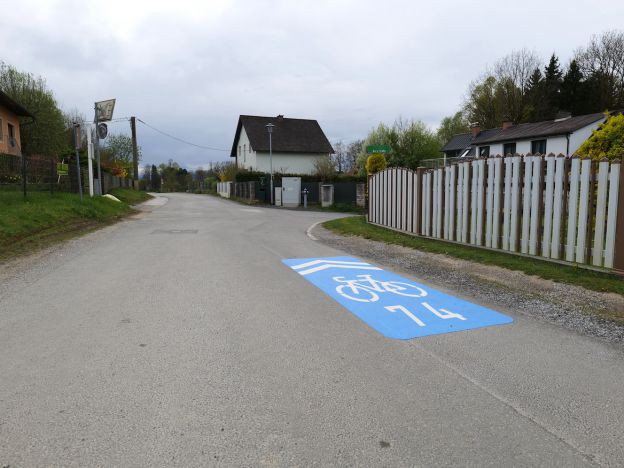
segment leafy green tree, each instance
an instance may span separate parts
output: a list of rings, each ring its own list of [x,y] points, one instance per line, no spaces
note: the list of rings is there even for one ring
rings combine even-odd
[[[507,120],[518,123],[525,120],[526,107],[525,98],[520,89],[511,78],[503,78],[496,83],[494,95],[494,104],[496,122],[493,127],[500,126],[502,122]]]
[[[472,82],[469,86],[468,95],[464,103],[464,113],[467,115],[470,122],[477,122],[483,128],[494,128],[500,124],[497,111],[496,97],[497,81],[494,76],[488,76],[483,79]]]
[[[577,153],[582,156],[588,156],[596,160],[604,158],[611,160],[621,159],[624,155],[624,114],[619,114],[608,118],[606,122],[601,124],[598,129],[594,131],[591,137],[582,144]]]
[[[133,149],[132,140],[130,136],[122,134],[111,134],[106,138],[104,147],[101,150],[101,155],[102,165],[107,168],[119,173],[118,175],[126,176],[132,174],[133,168]],[[142,154],[140,146],[138,149],[138,158],[140,163]]]
[[[468,132],[469,130],[469,123],[460,110],[453,115],[445,117],[442,120],[436,133],[440,142],[444,144],[450,140],[455,135]]]
[[[48,89],[44,78],[25,72],[20,71],[14,67],[0,61],[0,89],[34,115],[35,119],[25,118],[20,118],[21,149],[23,153],[52,156],[57,156],[71,152],[67,130],[63,113],[57,103],[52,91]]]
[[[386,168],[387,166],[387,160],[384,154],[376,153],[367,157],[366,164],[366,171],[368,175],[372,175]]]
[[[361,147],[361,152],[358,158],[358,167],[365,168],[367,158],[366,147],[370,145],[390,145],[391,151],[386,158],[389,166],[397,166],[408,167],[413,169],[417,168],[421,160],[439,157],[442,144],[437,134],[421,121],[399,119],[390,127],[382,123],[370,132]]]

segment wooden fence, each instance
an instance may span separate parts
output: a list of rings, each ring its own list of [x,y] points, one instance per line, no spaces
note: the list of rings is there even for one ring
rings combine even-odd
[[[369,222],[418,235],[482,247],[607,268],[624,269],[624,218],[623,208],[618,209],[618,198],[624,198],[620,193],[624,188],[620,161],[594,160],[575,157],[531,155],[470,159],[436,170],[391,168],[369,177]],[[616,253],[616,239],[619,227],[621,231],[619,241],[622,246]]]

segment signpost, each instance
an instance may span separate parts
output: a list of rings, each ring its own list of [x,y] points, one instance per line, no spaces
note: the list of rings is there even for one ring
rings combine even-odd
[[[69,171],[68,164],[61,162],[62,163],[57,163],[56,171],[58,176],[67,176]]]
[[[389,145],[367,145],[366,150],[367,154],[386,154],[391,152],[391,149]]]
[[[87,145],[88,165],[88,169],[89,191],[90,197],[94,197],[94,189],[93,184],[94,186],[93,175],[93,156],[94,158],[93,152],[92,133],[92,129],[90,126],[87,130]]]
[[[80,164],[79,157],[79,152],[81,145],[81,129],[79,124],[75,122],[74,127],[74,142],[75,150],[77,175],[77,179],[80,197],[81,203],[83,202],[83,198],[82,181]]]
[[[95,152],[97,160],[98,176],[99,194],[102,195],[102,186],[101,165],[99,145],[100,135],[100,123],[111,120],[113,115],[116,99],[111,99],[109,100],[102,101],[94,103],[95,114],[95,118],[94,118],[96,130]],[[104,139],[106,136],[107,128],[104,128]]]

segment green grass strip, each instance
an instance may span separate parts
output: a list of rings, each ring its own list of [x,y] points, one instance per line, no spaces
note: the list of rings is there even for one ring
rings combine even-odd
[[[81,204],[79,195],[67,193],[56,193],[52,195],[46,192],[29,192],[25,201],[21,192],[13,191],[0,191],[0,258],[9,258],[18,253],[22,253],[32,250],[68,237],[77,235],[126,216],[132,209],[126,204],[100,197],[85,197]]]
[[[410,235],[366,223],[365,216],[356,216],[328,221],[323,223],[324,227],[338,234],[358,236],[364,238],[407,247],[422,251],[446,255],[460,259],[519,271],[557,282],[580,286],[591,290],[624,294],[624,279],[614,274],[590,270],[584,268],[545,261],[506,253],[439,241]]]
[[[131,205],[137,204],[147,200],[153,197],[144,191],[140,191],[128,188],[118,188],[110,190],[110,193],[125,203]]]

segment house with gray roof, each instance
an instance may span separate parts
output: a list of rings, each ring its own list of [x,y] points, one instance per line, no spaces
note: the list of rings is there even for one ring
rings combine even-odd
[[[230,156],[236,159],[238,167],[255,171],[270,172],[269,136],[266,125],[270,124],[274,125],[272,132],[272,164],[274,172],[293,174],[313,174],[315,170],[315,163],[319,158],[328,156],[334,152],[333,148],[316,120],[290,118],[286,118],[282,115],[271,117],[240,115],[237,126]]]
[[[553,120],[515,125],[511,122],[504,122],[500,128],[481,130],[477,124],[473,125],[470,133],[458,134],[445,144],[441,151],[448,157],[472,157],[479,156],[484,157],[497,155],[537,153],[542,154],[562,154],[568,156],[574,154],[585,140],[589,138],[594,130],[607,119],[604,113],[596,113],[578,116],[563,115]]]

